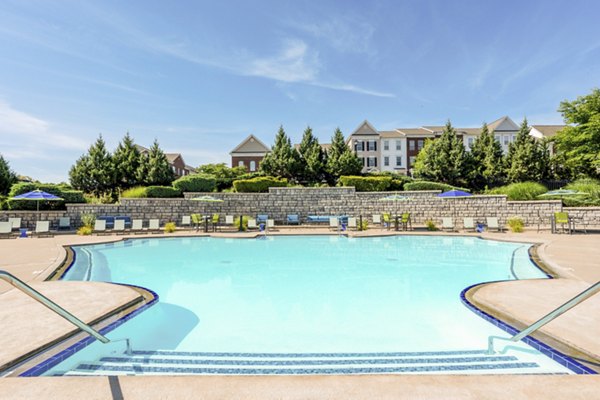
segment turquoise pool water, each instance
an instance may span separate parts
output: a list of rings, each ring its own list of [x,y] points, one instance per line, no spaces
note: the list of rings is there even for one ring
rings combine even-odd
[[[499,280],[547,278],[545,274],[533,265],[528,256],[528,245],[484,240],[467,237],[403,236],[372,238],[350,238],[339,236],[281,236],[256,239],[191,238],[137,239],[108,244],[75,247],[76,260],[63,279],[118,282],[138,285],[155,291],[160,297],[159,303],[111,333],[110,337],[131,337],[135,349],[192,352],[311,353],[437,351],[485,349],[488,335],[507,336],[504,332],[480,318],[462,304],[459,295],[464,288],[476,283]],[[523,343],[524,353],[536,353]]]

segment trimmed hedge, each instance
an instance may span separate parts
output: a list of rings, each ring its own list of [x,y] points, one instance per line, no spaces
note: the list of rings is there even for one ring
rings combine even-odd
[[[215,189],[217,181],[215,177],[211,175],[203,174],[192,174],[176,179],[172,184],[174,188],[181,192],[211,192]]]
[[[62,184],[58,185],[54,184],[48,184],[25,182],[19,182],[12,186],[5,204],[4,208],[16,210],[36,210],[37,206],[36,201],[24,200],[10,200],[9,198],[22,194],[35,190],[40,190],[60,197],[64,200],[58,201],[39,201],[40,210],[54,210],[65,209],[65,203],[86,203],[83,191],[74,190],[69,186]]]
[[[287,187],[288,183],[287,179],[283,178],[269,177],[258,177],[250,179],[238,179],[233,182],[233,186],[236,192],[267,192],[269,187]]]
[[[341,176],[338,181],[344,186],[351,186],[355,187],[355,190],[363,192],[366,191],[384,191],[388,189],[392,181],[392,176],[368,176],[364,177],[360,176]]]
[[[434,190],[440,190],[444,192],[452,190],[459,190],[467,192],[470,192],[470,190],[466,188],[455,187],[444,183],[425,181],[415,181],[404,184],[404,190],[409,191]]]
[[[539,200],[538,196],[547,192],[547,188],[542,184],[535,182],[522,182],[518,183],[515,183],[493,189],[486,192],[488,194],[502,194],[507,195],[508,200],[518,201],[529,200]]]
[[[181,191],[172,187],[166,186],[149,186],[145,188],[146,190],[146,197],[151,198],[173,198],[182,197]]]
[[[126,190],[121,193],[121,198],[146,198],[147,196],[146,187],[141,186],[137,186]]]

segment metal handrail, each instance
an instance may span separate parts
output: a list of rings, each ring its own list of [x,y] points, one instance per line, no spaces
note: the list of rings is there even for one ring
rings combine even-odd
[[[34,289],[26,283],[22,281],[15,276],[4,270],[0,270],[0,279],[5,281],[48,308],[68,321],[82,330],[86,332],[98,340],[105,344],[112,341],[106,337],[65,309],[39,292]]]
[[[488,353],[491,354],[495,353],[494,346],[494,340],[496,339],[508,341],[517,342],[534,332],[564,313],[599,292],[600,292],[600,281],[596,282],[596,283],[569,300],[524,329],[510,338],[495,336],[490,336],[488,339]]]

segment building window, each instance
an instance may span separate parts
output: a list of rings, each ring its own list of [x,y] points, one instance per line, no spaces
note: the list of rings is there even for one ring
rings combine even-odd
[[[399,167],[402,165],[402,157],[400,156],[396,156],[396,166]]]
[[[377,167],[377,158],[375,157],[367,157],[367,167]]]
[[[384,166],[389,166],[389,158],[390,157],[386,156],[384,158]]]
[[[362,141],[357,141],[359,140],[355,141],[355,151],[364,151],[364,142]]]
[[[359,159],[362,165],[364,166],[365,164],[365,159],[364,157],[360,157]]]
[[[241,160],[239,161],[238,162],[238,166],[240,167],[244,167],[244,162],[245,161]]]
[[[377,149],[376,141],[367,141],[367,151],[376,151]]]
[[[415,156],[411,156],[409,159],[409,163],[411,167],[414,166],[414,165],[416,158]]]
[[[176,167],[175,166],[171,166],[172,169],[175,174],[177,171]]]
[[[496,140],[499,142],[501,142],[501,137],[502,136],[498,135],[493,136],[495,137],[495,141]]]
[[[254,161],[250,161],[250,171],[252,171],[252,172],[256,170],[256,162]]]
[[[510,141],[510,136],[508,135],[504,135],[504,145],[507,146],[508,146],[508,145]]]
[[[383,146],[384,150],[389,150],[389,142],[388,140],[384,140],[383,142]]]
[[[409,151],[415,151],[415,141],[413,140],[409,140]]]
[[[474,143],[474,138],[470,137],[467,139],[468,143],[468,147],[469,149],[472,148],[472,147]]]
[[[424,144],[424,140],[419,138],[417,147],[419,151],[423,148]]]
[[[396,140],[396,150],[400,151],[401,149],[401,140]]]

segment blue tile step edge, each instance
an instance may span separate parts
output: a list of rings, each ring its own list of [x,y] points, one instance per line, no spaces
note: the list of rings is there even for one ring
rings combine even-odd
[[[413,357],[467,355],[485,355],[487,351],[479,349],[477,350],[461,350],[439,351],[407,352],[396,352],[340,353],[327,352],[323,353],[260,353],[238,352],[194,352],[180,351],[158,350],[133,350],[132,355],[152,356],[156,355],[171,356],[194,357],[226,357],[231,358],[235,357],[244,358],[346,358],[344,357],[352,358],[393,357]]]
[[[563,366],[577,374],[597,374],[597,372],[574,359],[568,356],[537,339],[527,335],[522,341]],[[478,286],[485,284],[493,283],[495,282],[486,282],[472,285],[466,288],[460,293],[460,297],[463,304],[472,311],[479,316],[511,335],[517,334],[519,330],[507,323],[491,315],[480,309],[472,303],[466,297],[466,293],[470,290]]]
[[[137,365],[127,366],[107,366],[95,364],[81,364],[72,372],[76,374],[80,372],[105,372],[141,374],[146,373],[179,374],[208,374],[231,375],[297,375],[350,374],[372,374],[436,372],[455,371],[494,371],[510,369],[538,368],[538,363],[523,362],[498,364],[493,363],[487,364],[471,364],[400,367],[346,368],[275,368],[271,369],[263,368],[185,368],[141,366]]]
[[[96,341],[96,339],[90,336],[86,336],[86,337],[74,344],[63,350],[54,356],[45,360],[19,375],[21,377],[32,377],[39,376],[51,369],[73,355]],[[135,285],[119,283],[113,283],[116,284],[141,289],[151,293],[152,299],[140,307],[125,315],[98,331],[103,335],[107,334],[129,320],[143,312],[158,302],[159,298],[158,294],[150,289]]]
[[[317,365],[321,366],[326,365],[383,365],[406,364],[451,364],[468,363],[511,362],[518,361],[517,357],[511,356],[490,356],[488,357],[468,357],[446,358],[398,358],[376,359],[323,359],[317,360],[313,359],[307,360],[242,360],[206,359],[185,359],[163,358],[144,358],[122,357],[103,357],[98,361],[101,363],[124,363],[147,364],[188,365],[210,365],[241,366],[300,366],[304,365],[313,366]]]

